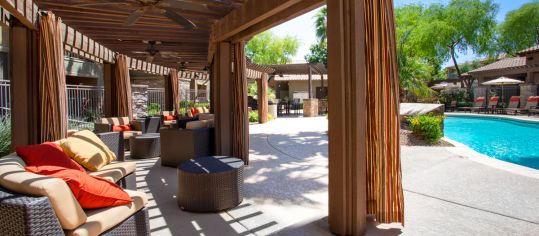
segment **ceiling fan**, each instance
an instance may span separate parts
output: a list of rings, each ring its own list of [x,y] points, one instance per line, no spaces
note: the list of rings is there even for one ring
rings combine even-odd
[[[159,45],[163,42],[157,41],[150,41],[144,40],[141,42],[143,42],[149,45],[148,46],[144,51],[132,51],[132,53],[137,54],[141,54],[146,55],[146,61],[151,62],[158,56],[162,58],[175,58],[179,59],[180,57],[178,52],[168,51],[161,51],[157,49],[156,45]]]
[[[206,4],[192,2],[181,0],[130,0],[123,2],[105,2],[83,3],[73,5],[78,7],[89,6],[95,6],[118,5],[128,5],[136,7],[136,10],[129,15],[123,24],[125,26],[132,26],[145,14],[151,12],[158,12],[176,23],[188,29],[192,29],[198,27],[192,21],[176,12],[178,10],[185,10],[206,13],[214,13],[207,6]]]

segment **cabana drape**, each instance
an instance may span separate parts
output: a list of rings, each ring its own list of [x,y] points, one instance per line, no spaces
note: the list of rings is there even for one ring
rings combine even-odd
[[[61,33],[61,20],[55,16],[52,12],[41,13],[39,19],[39,30],[40,34],[39,41],[39,65],[40,69],[39,80],[39,86],[41,105],[40,123],[41,127],[41,141],[52,141],[61,139],[66,137],[68,124],[66,94],[66,80],[64,62],[64,51]]]
[[[176,114],[179,114],[180,112],[180,105],[179,86],[179,80],[178,73],[176,69],[171,69],[170,72],[169,76],[171,89],[172,94],[172,98],[173,108]]]
[[[268,76],[266,73],[262,73],[261,77],[257,81],[258,86],[257,90],[258,96],[258,103],[259,119],[259,123],[264,124],[262,123],[266,123],[268,120],[268,98],[267,94],[268,80]]]
[[[131,86],[128,66],[127,62],[127,58],[125,55],[117,54],[115,60],[115,81],[116,91],[117,113],[118,117],[129,117],[129,119],[133,119],[132,112],[132,103]]]
[[[241,159],[247,164],[249,163],[249,139],[248,135],[249,133],[247,107],[247,93],[246,66],[246,58],[244,52],[244,42],[241,42],[233,44],[234,62],[234,73],[232,87],[233,116],[232,123],[232,155]]]
[[[399,114],[399,91],[396,56],[395,24],[392,0],[364,0],[365,53],[367,84],[367,163],[367,213],[375,215],[377,222],[381,223],[400,222],[404,224],[404,207],[400,159],[399,132],[400,125]]]

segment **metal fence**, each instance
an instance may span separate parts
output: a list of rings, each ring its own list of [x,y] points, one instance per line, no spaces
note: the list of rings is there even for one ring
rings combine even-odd
[[[104,88],[100,86],[72,85],[68,85],[66,90],[67,94],[68,118],[68,125],[69,129],[79,129],[77,130],[88,129],[93,130],[95,121],[103,116],[104,98]]]
[[[148,105],[148,109],[152,109],[153,108],[149,105],[152,104],[158,104],[160,109],[157,112],[161,111],[165,106],[165,92],[163,88],[148,88],[148,99],[147,101]]]
[[[181,101],[203,102],[207,102],[209,101],[207,91],[205,90],[198,90],[198,91],[194,89],[182,89],[184,90],[180,91],[180,97]]]
[[[10,81],[8,80],[0,80],[0,117],[4,116],[9,115],[11,106],[11,102],[10,85]]]

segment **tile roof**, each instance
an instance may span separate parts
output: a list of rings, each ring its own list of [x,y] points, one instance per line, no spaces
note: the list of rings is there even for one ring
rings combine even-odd
[[[308,75],[294,75],[286,74],[282,77],[278,75],[277,75],[274,77],[275,81],[307,81],[308,79]],[[312,78],[313,81],[320,80],[320,75],[316,74],[314,74],[313,73]],[[327,80],[327,74],[324,75],[324,80]]]
[[[520,55],[531,53],[538,51],[539,51],[539,45],[535,45],[535,46],[525,49],[519,52],[519,56]]]
[[[512,58],[506,58],[495,62],[476,69],[469,72],[471,74],[479,72],[498,70],[505,69],[514,68],[525,67],[526,65],[526,57],[514,57]]]

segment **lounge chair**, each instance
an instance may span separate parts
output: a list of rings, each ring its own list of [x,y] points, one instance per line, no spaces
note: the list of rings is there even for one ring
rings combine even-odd
[[[451,101],[450,105],[447,105],[445,110],[447,111],[445,112],[455,111],[457,107],[457,102],[458,101],[454,100],[452,101]]]
[[[516,114],[515,111],[516,110],[518,109],[520,101],[520,96],[512,96],[509,101],[508,107],[504,109],[503,108],[503,113],[506,114],[512,113]]]
[[[507,111],[508,113],[519,114],[529,113],[530,109],[533,109],[537,107],[538,105],[539,100],[539,96],[529,96],[525,106],[523,108],[507,109]]]
[[[483,109],[478,111],[478,112],[485,111],[483,112],[488,113],[490,112],[495,113],[498,104],[499,98],[498,96],[494,96],[489,99],[487,107]]]
[[[471,111],[478,111],[484,109],[484,107],[485,97],[477,97],[474,103],[474,106],[472,107],[462,107],[458,109],[460,110],[473,112]]]

